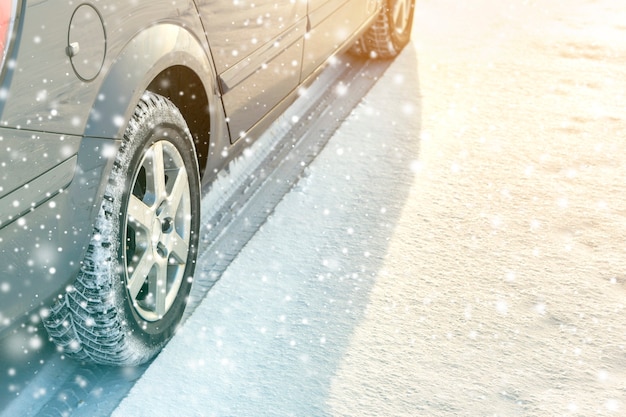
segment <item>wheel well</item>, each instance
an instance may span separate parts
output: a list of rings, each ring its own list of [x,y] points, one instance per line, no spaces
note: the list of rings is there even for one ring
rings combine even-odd
[[[189,128],[195,143],[201,177],[203,175],[209,151],[210,137],[210,115],[208,99],[204,85],[196,73],[184,66],[173,66],[161,72],[150,84],[147,89],[166,97],[175,104],[182,114]]]

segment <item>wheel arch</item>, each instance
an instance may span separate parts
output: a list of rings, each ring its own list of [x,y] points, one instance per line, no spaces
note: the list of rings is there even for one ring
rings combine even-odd
[[[179,110],[183,116],[188,126],[195,145],[201,176],[205,167],[210,149],[211,125],[210,102],[202,81],[196,72],[184,65],[175,65],[165,69],[158,74],[147,87],[146,90],[159,94],[169,99]]]
[[[223,124],[224,114],[217,89],[215,72],[206,46],[190,32],[181,26],[171,23],[161,23],[144,29],[125,45],[120,53],[111,62],[107,69],[85,126],[84,136],[114,139],[121,138],[139,100],[145,91],[151,91],[169,98],[179,109],[187,122],[197,148],[201,170],[205,167],[210,147],[211,138],[221,137],[227,130]]]

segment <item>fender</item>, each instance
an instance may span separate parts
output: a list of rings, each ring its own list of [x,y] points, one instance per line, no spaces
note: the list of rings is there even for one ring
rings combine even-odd
[[[191,32],[176,24],[162,23],[144,29],[124,46],[121,53],[103,70],[104,80],[100,85],[87,119],[78,156],[78,168],[72,185],[68,191],[69,197],[75,206],[81,207],[87,215],[89,224],[91,224],[100,206],[108,177],[112,168],[111,152],[116,152],[127,125],[141,96],[158,75],[165,70],[174,66],[184,66],[196,74],[201,80],[206,93],[211,111],[211,138],[219,143],[229,143],[228,131],[224,117],[212,117],[224,114],[220,96],[216,90],[216,78],[211,59],[202,43]],[[88,194],[92,196],[89,200],[81,203],[80,196]],[[89,188],[89,192],[85,193],[85,187]]]
[[[212,109],[223,109],[216,87],[216,76],[208,50],[193,34],[181,26],[170,23],[162,23],[144,29],[125,45],[122,51],[112,62],[106,72],[105,79],[102,83],[85,126],[84,137],[120,139],[140,97],[158,74],[172,66],[185,66],[192,70],[202,81]],[[212,128],[221,128],[218,117]]]

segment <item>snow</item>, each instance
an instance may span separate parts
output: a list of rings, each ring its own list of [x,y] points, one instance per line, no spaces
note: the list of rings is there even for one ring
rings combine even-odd
[[[626,259],[623,248],[626,237],[626,150],[624,117],[626,81],[624,64],[626,6],[607,0],[496,1],[418,0],[413,40],[357,107],[260,230],[244,248],[164,350],[149,367],[112,414],[116,416],[457,416],[492,415],[553,416],[625,415],[626,403]],[[55,355],[33,383],[21,391],[22,399],[56,395],[54,367],[64,369]],[[246,176],[244,160],[261,158],[274,144],[261,141],[230,170]],[[9,353],[19,357],[21,349],[39,350],[40,336],[34,330]],[[107,393],[106,384],[84,401],[100,400],[106,410],[119,399]],[[224,191],[209,198],[228,198],[229,178],[221,178],[215,187]],[[93,415],[93,408],[79,407],[73,415]],[[19,368],[8,367],[5,378],[10,382]],[[286,114],[284,123],[298,123],[297,115]],[[195,275],[206,274],[200,261]]]
[[[265,226],[250,241],[172,341],[140,379],[113,415],[280,416],[621,415],[626,407],[624,253],[626,200],[623,109],[626,85],[621,57],[626,50],[623,24],[626,8],[609,1],[528,2],[479,0],[471,4],[442,0],[417,3],[414,40],[340,128],[294,190],[283,199]]]
[[[268,222],[247,245],[180,331],[147,371],[113,415],[143,415],[148,397],[152,414],[170,415],[182,409],[189,415],[323,415],[332,376],[345,352],[351,331],[363,315],[363,309],[384,255],[385,242],[392,232],[393,217],[397,217],[413,177],[410,165],[417,152],[417,139],[411,136],[420,130],[417,110],[397,113],[393,107],[379,108],[377,100],[409,104],[418,97],[415,51],[410,49],[393,64],[398,69],[407,68],[403,83],[395,82],[393,72],[386,76],[348,119],[307,171],[307,175],[279,205]],[[406,96],[407,88],[415,93]]]

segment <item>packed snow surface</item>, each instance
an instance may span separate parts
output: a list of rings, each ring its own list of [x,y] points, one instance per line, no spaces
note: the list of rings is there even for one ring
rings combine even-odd
[[[625,96],[626,6],[607,0],[478,0],[472,1],[426,0],[417,2],[414,40],[347,120],[260,231],[243,250],[179,332],[114,412],[115,416],[453,416],[466,415],[577,416],[626,414],[626,281],[624,247],[626,232]],[[75,371],[54,355],[37,373],[36,381],[21,390],[19,398],[62,397],[56,382]],[[85,402],[72,415],[94,415],[93,398],[108,411],[120,398],[114,382],[91,388],[85,379]],[[4,364],[20,360],[23,350],[37,350],[46,345],[40,335],[31,330],[26,349],[17,344],[3,354]],[[9,392],[18,391],[16,369],[10,365],[0,379]],[[200,263],[197,276],[207,273]]]
[[[476,1],[417,1],[413,41],[359,105],[262,228],[246,246],[183,327],[114,412],[114,416],[480,416],[484,415],[577,416],[626,414],[626,258],[623,251],[626,238],[626,125],[624,117],[626,82],[626,5],[608,0]]]
[[[382,78],[372,92],[349,118],[309,168],[294,190],[286,196],[265,225],[246,246],[181,330],[147,371],[114,415],[170,415],[180,409],[191,415],[323,415],[327,413],[325,402],[331,390],[331,375],[340,365],[348,347],[351,334],[363,316],[369,295],[385,256],[385,250],[415,174],[411,169],[417,158],[420,119],[415,51],[410,49],[392,65],[409,68],[407,75],[398,70]],[[378,106],[378,102],[395,104],[391,106]]]

